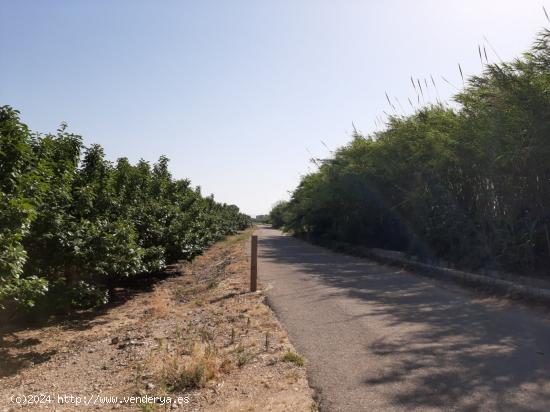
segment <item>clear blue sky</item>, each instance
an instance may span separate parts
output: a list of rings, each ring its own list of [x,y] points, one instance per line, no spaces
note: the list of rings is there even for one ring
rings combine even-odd
[[[83,135],[86,143],[101,143],[111,160],[124,156],[135,162],[141,158],[152,161],[165,153],[171,160],[171,169],[175,177],[187,177],[221,202],[234,203],[249,214],[267,213],[275,201],[286,198],[301,176],[313,167],[309,158],[330,156],[321,139],[331,150],[348,142],[353,122],[363,133],[375,130],[374,118],[390,110],[384,93],[397,97],[407,110],[407,97],[415,97],[409,78],[436,78],[440,96],[447,99],[455,90],[441,80],[441,76],[460,86],[459,61],[466,75],[481,71],[477,45],[486,44],[490,60],[499,61],[484,39],[484,35],[504,61],[526,50],[546,22],[542,6],[550,10],[550,1],[417,0],[361,1],[282,0],[260,1],[174,1],[102,0],[30,1],[0,0],[0,104],[10,104],[21,111],[23,120],[35,131],[54,132],[62,120],[68,122],[70,131]]]

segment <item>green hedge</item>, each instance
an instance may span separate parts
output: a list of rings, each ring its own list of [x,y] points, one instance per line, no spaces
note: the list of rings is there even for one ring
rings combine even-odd
[[[498,267],[514,270],[548,269],[550,264],[550,32],[544,29],[531,49],[520,58],[508,63],[486,65],[483,74],[471,78],[462,92],[455,96],[458,108],[454,109],[438,104],[420,108],[412,116],[390,116],[386,129],[367,136],[355,133],[352,142],[338,150],[333,158],[323,161],[318,171],[304,177],[288,202],[279,204],[273,209],[271,217],[273,222],[303,236],[344,241],[374,247],[403,250],[419,255],[449,260],[469,268]]]
[[[202,196],[199,188],[191,188],[189,180],[175,180],[170,175],[167,158],[162,156],[154,166],[143,160],[133,165],[124,157],[113,163],[105,160],[103,149],[96,144],[85,148],[81,137],[67,132],[64,124],[55,135],[34,134],[20,121],[18,111],[4,105],[0,110],[0,312],[13,313],[38,306],[65,309],[87,307],[105,303],[108,298],[104,285],[119,277],[130,277],[140,273],[151,273],[162,270],[167,263],[182,259],[190,260],[214,242],[250,225],[250,218],[240,212],[237,206],[217,203],[213,198]]]

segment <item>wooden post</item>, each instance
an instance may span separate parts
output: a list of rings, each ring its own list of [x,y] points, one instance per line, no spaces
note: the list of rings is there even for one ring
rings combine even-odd
[[[251,263],[250,286],[250,291],[254,293],[257,289],[257,236],[253,235],[251,238]]]

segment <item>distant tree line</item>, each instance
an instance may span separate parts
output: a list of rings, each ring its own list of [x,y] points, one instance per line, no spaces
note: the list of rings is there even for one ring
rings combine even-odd
[[[318,171],[304,176],[288,202],[278,203],[271,212],[271,221],[275,226],[284,227],[298,235],[326,241],[341,241],[373,247],[401,250],[418,255],[445,259],[467,268],[485,267],[518,270],[548,269],[550,265],[550,30],[544,30],[528,52],[512,62],[486,65],[483,74],[470,78],[463,90],[456,95],[457,109],[438,104],[422,107],[410,116],[390,116],[386,129],[367,136],[355,132],[350,143],[337,150],[333,158],[321,161]]]
[[[271,217],[267,214],[265,215],[256,215],[253,219],[254,222],[257,223],[269,223],[269,218]]]
[[[217,203],[213,197],[203,197],[199,188],[192,188],[188,179],[172,179],[165,156],[152,165],[143,160],[133,165],[124,157],[113,163],[105,159],[103,149],[98,145],[84,146],[81,137],[67,132],[64,124],[55,135],[34,134],[20,120],[18,111],[4,105],[0,110],[0,312],[11,313],[31,308],[50,311],[89,307],[105,303],[108,298],[105,285],[114,279],[160,271],[169,263],[181,259],[190,260],[214,242],[250,225],[250,218],[240,212],[237,206]]]

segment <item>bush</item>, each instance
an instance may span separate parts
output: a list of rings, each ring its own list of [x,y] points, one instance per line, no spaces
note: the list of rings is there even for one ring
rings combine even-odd
[[[412,116],[394,116],[389,118],[386,129],[367,136],[355,132],[351,142],[338,150],[333,158],[322,161],[318,171],[305,176],[293,193],[290,202],[277,204],[270,213],[274,226],[283,226],[298,235],[331,242],[343,241],[371,247],[401,250],[428,258],[443,258],[465,268],[500,267],[511,270],[547,269],[550,262],[550,63],[550,30],[541,33],[532,49],[521,58],[509,63],[487,65],[484,74],[469,79],[467,87],[454,98],[461,106],[456,110],[438,104],[420,108]]]
[[[239,212],[237,206],[217,203],[212,197],[203,197],[198,189],[191,188],[189,180],[174,180],[168,171],[168,159],[163,156],[152,166],[143,160],[132,166],[124,157],[113,163],[105,160],[104,151],[98,144],[85,148],[81,137],[67,132],[63,123],[55,135],[35,135],[19,120],[19,113],[7,105],[0,108],[0,309],[10,313],[32,309],[40,301],[41,311],[48,307],[64,309],[92,307],[105,303],[108,297],[103,286],[118,278],[131,277],[139,273],[152,273],[163,269],[167,263],[180,259],[191,259],[214,242],[250,225],[250,218]]]

